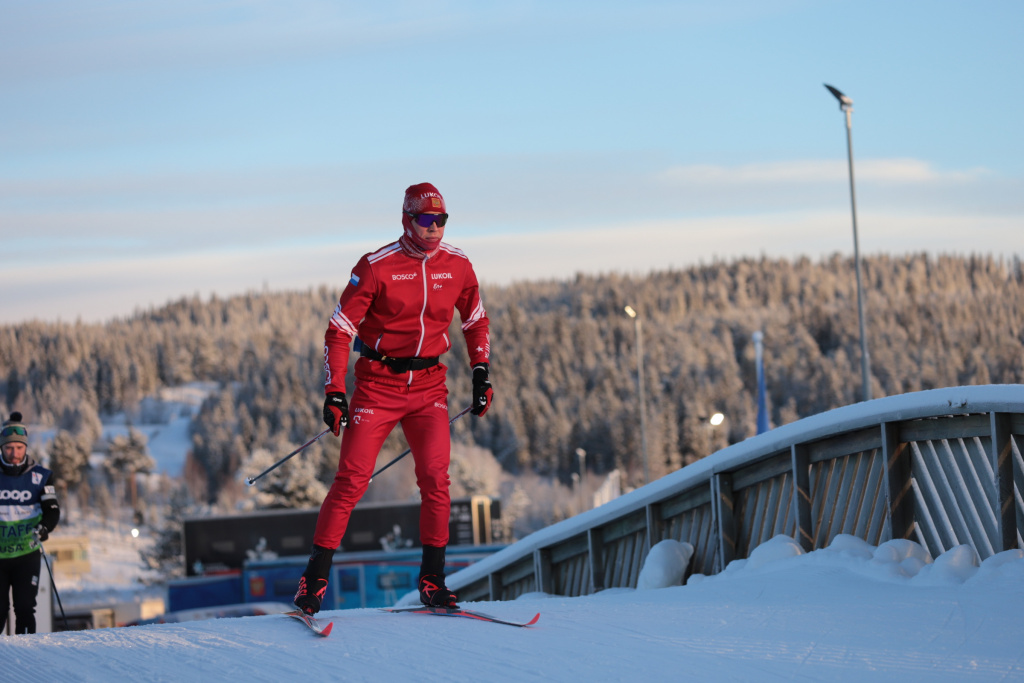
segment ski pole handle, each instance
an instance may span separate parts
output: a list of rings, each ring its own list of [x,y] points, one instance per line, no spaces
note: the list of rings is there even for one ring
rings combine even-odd
[[[281,465],[285,462],[311,445],[332,430],[329,427],[291,453],[281,459],[269,467],[259,474],[253,477],[248,477],[246,480],[247,485],[252,486],[258,480]]]

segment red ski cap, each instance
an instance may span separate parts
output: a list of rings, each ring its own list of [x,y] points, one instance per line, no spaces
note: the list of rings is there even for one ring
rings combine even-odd
[[[410,214],[429,213],[446,213],[446,206],[442,196],[435,186],[429,183],[421,183],[411,186],[406,190],[403,205],[403,211]]]

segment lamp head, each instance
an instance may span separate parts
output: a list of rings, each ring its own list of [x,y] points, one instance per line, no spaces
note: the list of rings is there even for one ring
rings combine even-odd
[[[824,85],[836,98],[839,102],[841,111],[845,111],[848,109],[852,109],[853,104],[853,100],[831,85],[825,84]]]

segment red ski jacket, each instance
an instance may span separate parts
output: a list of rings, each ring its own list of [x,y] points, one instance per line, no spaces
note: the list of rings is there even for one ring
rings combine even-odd
[[[428,358],[443,355],[451,346],[448,332],[455,310],[459,311],[471,365],[489,361],[489,321],[480,297],[477,278],[470,262],[462,251],[443,242],[428,258],[416,258],[406,253],[397,241],[373,253],[364,255],[357,264],[333,314],[325,336],[325,393],[345,391],[345,377],[349,356],[349,345],[356,335],[366,345],[387,356]],[[438,367],[396,374],[382,363],[362,357],[356,367],[356,378],[398,384],[412,384],[418,374],[427,373],[433,377]]]

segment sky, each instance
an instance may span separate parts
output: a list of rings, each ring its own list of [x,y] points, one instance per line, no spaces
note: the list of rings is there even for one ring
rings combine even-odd
[[[525,621],[540,612],[536,627],[519,628],[431,615],[390,614],[374,609],[339,610],[319,613],[321,623],[334,622],[330,636],[322,639],[283,614],[0,638],[5,680],[13,682],[54,680],[105,683],[112,680],[183,681],[451,681],[867,681],[923,683],[1024,680],[1020,619],[1024,604],[1024,550],[1006,551],[979,563],[972,549],[963,545],[932,559],[919,544],[894,540],[876,548],[852,536],[838,536],[829,547],[804,554],[790,537],[778,536],[755,549],[749,559],[734,561],[721,575],[691,577],[684,586],[677,585],[689,546],[665,540],[649,554],[636,589],[613,589],[577,598],[530,593],[514,601],[470,603],[465,606],[508,620]]]
[[[357,258],[398,237],[404,187],[427,180],[441,189],[451,214],[445,241],[466,250],[484,284],[613,272],[636,274],[722,259],[853,254],[845,119],[825,82],[851,96],[859,242],[862,253],[990,254],[1007,260],[1024,252],[1024,138],[1020,132],[1023,4],[1019,2],[746,0],[512,1],[351,2],[344,0],[185,0],[173,3],[0,0],[0,324],[32,319],[100,322],[187,296],[344,285]]]

